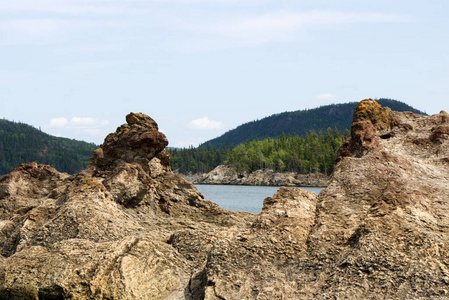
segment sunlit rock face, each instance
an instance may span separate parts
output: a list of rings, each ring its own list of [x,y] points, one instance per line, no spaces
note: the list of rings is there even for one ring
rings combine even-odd
[[[0,299],[274,299],[383,298],[404,299],[445,297],[449,292],[449,203],[449,115],[444,112],[431,116],[394,112],[369,99],[361,102],[355,111],[351,136],[337,152],[338,163],[327,187],[319,195],[297,188],[280,188],[276,194],[266,199],[260,215],[228,211],[205,199],[192,184],[171,171],[166,137],[158,129],[156,122],[144,114],[129,114],[126,118],[127,123],[108,135],[100,148],[95,151],[87,169],[70,177],[50,167],[32,163],[23,165],[0,179]]]
[[[189,228],[212,235],[214,231],[248,227],[255,216],[245,213],[232,213],[205,199],[194,186],[180,176],[171,172],[169,154],[165,148],[168,143],[163,133],[159,132],[156,122],[144,114],[130,114],[126,117],[127,123],[119,127],[116,132],[109,134],[100,148],[95,151],[86,170],[72,176],[61,173],[50,167],[34,163],[24,164],[0,179],[0,299],[140,299],[183,298],[191,276],[200,267],[167,242],[175,232],[181,232]],[[213,241],[196,244],[197,250],[205,255],[205,250],[199,248]]]
[[[448,286],[449,214],[449,136],[445,129],[449,124],[449,115],[443,111],[438,115],[428,116],[395,112],[379,106],[373,99],[361,101],[355,112],[351,132],[351,137],[338,151],[338,164],[327,188],[320,194],[317,205],[316,224],[309,235],[308,246],[310,257],[322,262],[321,269],[317,274],[316,294],[364,298],[415,298],[440,297],[449,292]]]

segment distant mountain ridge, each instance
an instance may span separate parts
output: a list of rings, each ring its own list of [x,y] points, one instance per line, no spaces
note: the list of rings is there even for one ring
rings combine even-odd
[[[19,123],[1,119],[0,122],[0,175],[7,174],[22,163],[33,162],[50,165],[59,171],[73,174],[83,170],[86,166],[93,152],[99,146],[86,142],[52,136],[41,131],[32,126],[23,123]]]
[[[227,148],[257,139],[262,140],[268,138],[277,138],[283,133],[287,135],[295,135],[302,136],[311,130],[315,130],[317,132],[321,131],[325,132],[329,127],[333,129],[336,128],[342,132],[351,127],[352,117],[356,107],[359,102],[351,102],[342,104],[334,104],[323,106],[316,108],[275,114],[256,121],[252,121],[241,125],[236,128],[229,131],[218,137],[204,143],[199,147],[204,147],[210,144],[217,149],[221,148],[224,144]],[[425,113],[408,105],[408,104],[392,99],[381,98],[376,100],[381,106],[390,108],[395,111],[409,111],[420,114],[425,114]]]

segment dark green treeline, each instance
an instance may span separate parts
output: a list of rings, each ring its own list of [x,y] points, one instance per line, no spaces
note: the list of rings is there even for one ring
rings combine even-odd
[[[226,159],[227,155],[231,150],[225,148],[219,149],[215,149],[209,144],[205,147],[201,147],[195,148],[192,146],[188,148],[169,148],[170,154],[170,159],[172,170],[183,174],[194,173],[205,173],[210,171],[220,164],[223,164]]]
[[[325,134],[321,131],[317,132],[313,130],[300,137],[296,135],[290,136],[283,134],[278,138],[269,138],[262,140],[256,140],[249,142],[230,148],[215,149],[210,145],[196,148],[192,147],[185,149],[170,149],[172,169],[182,173],[189,173],[208,172],[220,164],[224,164],[234,169],[239,172],[252,172],[261,169],[270,169],[281,172],[296,172],[301,174],[318,173],[330,174],[334,170],[336,152],[346,138],[349,137],[349,129],[343,133],[336,129],[328,128]]]
[[[88,163],[93,151],[98,147],[90,143],[64,138],[55,137],[47,134],[29,125],[5,120],[0,120],[0,175],[9,173],[22,163],[33,162],[50,165],[59,171],[74,174],[84,169]]]

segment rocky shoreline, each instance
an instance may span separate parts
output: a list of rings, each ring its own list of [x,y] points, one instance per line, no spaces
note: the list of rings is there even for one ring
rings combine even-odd
[[[238,172],[224,165],[218,165],[215,169],[208,173],[195,176],[185,177],[189,179],[195,184],[206,184],[213,185],[217,184],[226,185],[237,185],[260,186],[275,186],[298,187],[323,187],[327,186],[329,177],[322,174],[306,174],[308,175],[293,173],[285,173],[275,172],[271,170],[259,170],[251,173],[243,172]]]
[[[190,300],[251,299],[446,299],[449,294],[449,115],[443,111],[431,116],[394,112],[370,99],[360,102],[354,114],[350,137],[337,152],[338,162],[326,188],[317,195],[304,189],[283,186],[271,197],[266,198],[259,214],[229,211],[208,200],[187,180],[171,171],[166,137],[151,118],[142,114],[129,114],[124,124],[108,135],[99,149],[95,150],[87,169],[75,175],[61,173],[51,167],[34,163],[24,164],[0,179],[0,299],[185,299]]]

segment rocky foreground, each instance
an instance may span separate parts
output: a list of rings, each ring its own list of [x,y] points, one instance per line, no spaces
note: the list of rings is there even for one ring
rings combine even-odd
[[[394,299],[443,298],[449,295],[449,115],[444,112],[431,116],[394,112],[377,104],[374,100],[363,100],[355,110],[350,139],[339,150],[338,163],[327,188],[317,195],[298,188],[282,188],[273,196],[266,199],[260,215],[227,211],[204,199],[192,184],[170,170],[166,139],[152,119],[142,114],[127,115],[127,123],[108,135],[100,149],[95,150],[87,170],[72,176],[60,173],[51,167],[27,163],[0,179],[0,299],[313,299]]]
[[[194,184],[206,184],[237,185],[260,186],[276,186],[299,187],[326,187],[328,179],[324,174],[314,174],[316,173],[309,174],[285,173],[275,172],[271,170],[263,171],[265,170],[259,170],[251,173],[243,172],[238,172],[224,165],[220,165],[211,171],[211,172],[203,174],[193,181]]]

